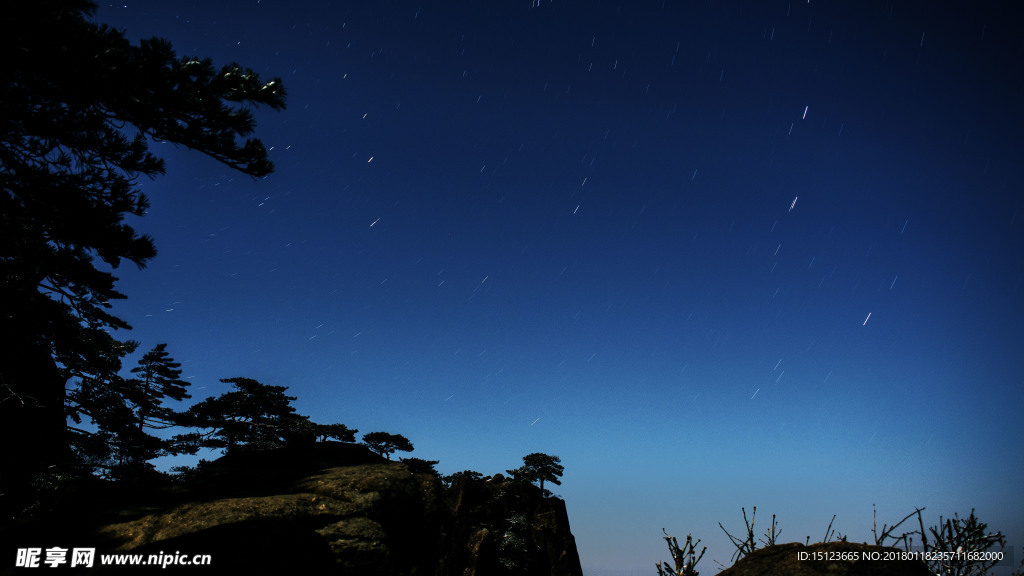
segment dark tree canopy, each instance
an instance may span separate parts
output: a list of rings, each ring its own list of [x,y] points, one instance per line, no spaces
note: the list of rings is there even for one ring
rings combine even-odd
[[[126,397],[135,405],[136,421],[140,430],[146,427],[153,428],[166,428],[177,424],[177,413],[172,409],[162,405],[163,399],[170,398],[179,401],[192,397],[187,393],[189,383],[181,378],[180,363],[174,362],[166,350],[167,344],[158,344],[139,361],[139,365],[130,372],[139,376],[129,381],[132,385]]]
[[[414,450],[413,444],[406,438],[401,435],[382,432],[372,432],[363,435],[363,443],[374,452],[390,460],[390,455],[396,451],[411,452]]]
[[[400,458],[400,462],[404,463],[412,473],[423,474],[430,474],[435,476],[439,475],[435,467],[440,462],[437,460],[427,460],[414,457],[408,458]]]
[[[183,415],[182,422],[187,426],[210,430],[195,437],[197,447],[223,449],[228,453],[240,449],[266,449],[283,447],[293,432],[311,429],[315,426],[304,416],[298,415],[291,403],[296,397],[284,394],[288,387],[267,385],[250,378],[238,377],[220,380],[234,385],[234,389],[217,397],[210,397],[190,407]]]
[[[138,378],[122,378],[118,374],[103,382],[85,381],[68,393],[68,401],[76,407],[73,418],[76,424],[81,424],[80,414],[89,417],[97,431],[73,428],[70,442],[75,451],[91,468],[100,468],[114,476],[142,468],[151,468],[147,461],[162,455],[179,453],[176,442],[151,435],[146,429],[163,429],[179,424],[182,415],[162,403],[168,398],[178,401],[191,397],[187,392],[188,382],[181,379],[180,365],[172,359],[166,350],[166,344],[159,344],[143,356],[131,371]]]
[[[561,485],[559,479],[562,475],[564,468],[560,463],[559,457],[540,453],[533,453],[523,457],[524,465],[519,468],[507,471],[515,480],[522,480],[530,483],[539,481],[541,490],[544,490],[544,482],[548,481],[556,485]]]
[[[442,477],[442,481],[447,488],[458,487],[473,483],[475,481],[482,479],[483,477],[482,473],[471,470],[464,470]]]
[[[5,438],[0,459],[4,463],[0,486],[9,510],[35,472],[69,460],[65,408],[65,384],[73,378],[101,388],[120,369],[121,359],[131,347],[117,340],[111,331],[130,328],[125,321],[109,313],[110,301],[125,297],[115,289],[114,271],[125,259],[142,268],[156,253],[152,240],[125,223],[125,215],[143,216],[149,203],[137,186],[137,177],[162,174],[165,164],[147,150],[150,140],[167,141],[197,150],[253,177],[266,175],[273,167],[260,140],[248,139],[256,126],[249,105],[283,109],[285,92],[279,78],[264,83],[257,73],[233,63],[217,70],[209,60],[177,57],[167,41],[152,38],[133,46],[120,31],[89,21],[96,4],[86,0],[35,0],[11,3],[0,20],[0,53],[5,54],[0,73],[0,335],[0,433]]]
[[[314,424],[312,429],[315,439],[322,442],[332,438],[342,442],[354,442],[356,433],[358,433],[358,430],[348,428],[345,424],[335,423],[333,424]]]

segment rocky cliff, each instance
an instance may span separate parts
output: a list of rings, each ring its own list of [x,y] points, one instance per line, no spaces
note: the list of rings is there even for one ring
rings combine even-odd
[[[569,529],[568,518],[564,500],[543,496],[540,489],[532,485],[509,481],[499,474],[485,479],[467,479],[455,483],[448,492],[446,506],[451,519],[446,528],[442,547],[446,555],[441,564],[440,576],[508,574],[549,574],[553,576],[583,576],[574,538]]]
[[[435,474],[414,473],[403,463],[384,460],[358,445],[324,442],[301,450],[275,451],[222,459],[208,466],[190,487],[151,491],[144,497],[130,498],[122,494],[116,506],[102,504],[114,495],[80,494],[76,505],[65,508],[66,516],[28,523],[0,533],[0,540],[12,558],[16,547],[96,547],[98,553],[130,552],[146,554],[210,554],[212,563],[208,570],[186,565],[179,571],[217,573],[232,569],[254,574],[295,573],[309,574],[483,576],[510,574],[581,576],[582,572],[563,500],[543,496],[536,486],[495,478],[465,478],[446,488]]]

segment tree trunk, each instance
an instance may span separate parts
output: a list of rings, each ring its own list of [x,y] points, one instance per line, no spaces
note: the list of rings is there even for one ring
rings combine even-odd
[[[0,349],[0,467],[0,510],[6,519],[22,511],[34,502],[31,485],[34,476],[54,465],[69,461],[65,411],[65,381],[46,347],[26,341],[32,337],[16,329],[4,335],[4,342]]]

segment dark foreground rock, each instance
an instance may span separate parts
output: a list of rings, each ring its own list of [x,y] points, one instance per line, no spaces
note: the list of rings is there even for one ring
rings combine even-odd
[[[0,574],[12,567],[15,547],[96,547],[97,554],[211,555],[210,567],[171,566],[159,572],[197,573],[299,574],[483,576],[517,574],[552,576],[581,576],[580,564],[563,500],[543,496],[538,487],[501,479],[464,479],[447,490],[436,475],[414,473],[403,463],[386,461],[356,445],[327,443],[303,450],[250,454],[213,463],[190,488],[153,491],[145,498],[119,497],[115,507],[104,501],[117,494],[81,494],[64,515],[38,520],[0,531],[5,558]],[[103,574],[121,571],[138,573],[138,566],[75,571]]]
[[[799,543],[781,544],[757,550],[737,561],[732,567],[720,572],[718,576],[933,576],[922,561],[866,560],[869,555],[877,554],[884,558],[887,553],[897,553],[898,549],[865,544],[838,541],[826,543],[819,543],[806,546]],[[844,554],[846,558],[855,557],[857,561],[843,560]],[[806,554],[802,559],[801,552]]]
[[[443,548],[446,554],[438,575],[447,576],[506,574],[541,574],[555,576],[583,576],[574,538],[570,531],[565,504],[563,500],[543,496],[541,490],[534,486],[508,480],[499,474],[492,477],[456,483],[447,493],[447,505],[451,520],[446,530]]]

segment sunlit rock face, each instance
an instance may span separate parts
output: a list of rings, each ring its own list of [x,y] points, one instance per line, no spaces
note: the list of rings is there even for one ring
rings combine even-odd
[[[300,449],[247,454],[211,463],[189,489],[163,489],[135,496],[105,492],[91,507],[83,505],[67,516],[74,522],[37,521],[0,537],[21,546],[96,546],[98,553],[122,553],[211,555],[210,567],[170,566],[162,571],[222,573],[226,570],[254,574],[301,574],[481,576],[515,574],[554,576],[582,576],[579,559],[563,500],[543,496],[539,487],[494,478],[466,480],[446,489],[436,475],[414,473],[403,463],[384,460],[361,446],[325,442]],[[105,568],[98,573],[129,570]]]
[[[867,558],[885,558],[898,550],[894,548],[838,541],[834,542],[812,544],[808,546],[798,543],[781,544],[757,550],[739,560],[731,567],[719,573],[719,576],[934,576],[921,561],[873,560]]]
[[[287,568],[298,562],[306,572],[377,575],[412,574],[437,562],[437,535],[443,520],[439,511],[440,484],[434,476],[411,474],[404,464],[395,462],[334,467],[311,474],[281,487],[248,492],[240,481],[236,493],[179,504],[135,519],[103,526],[99,531],[122,550],[174,548],[192,553],[209,553],[218,564],[230,564],[248,569]]]

